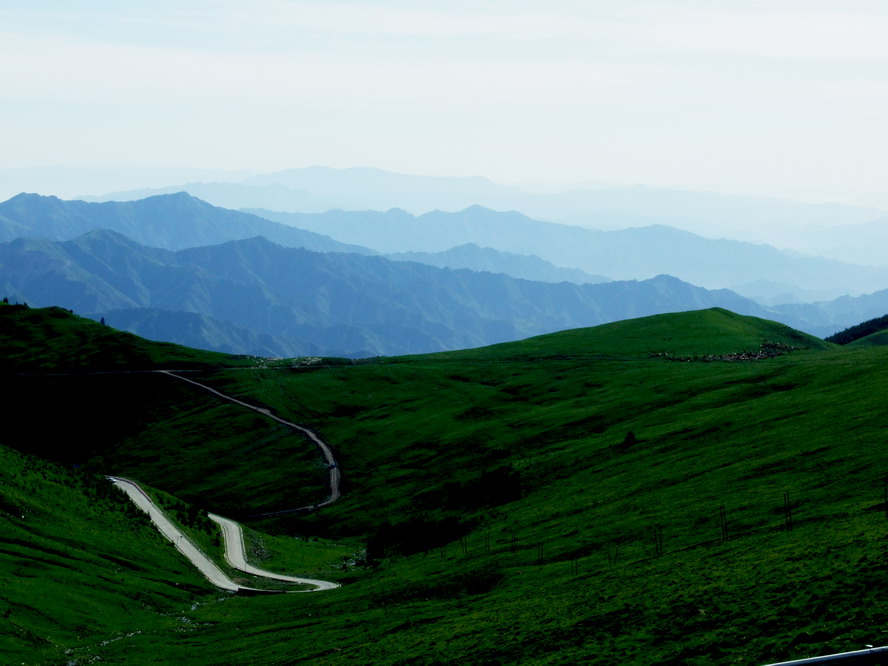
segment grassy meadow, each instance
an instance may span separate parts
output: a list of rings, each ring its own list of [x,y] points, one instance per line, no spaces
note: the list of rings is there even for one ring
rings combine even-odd
[[[181,367],[190,377],[316,430],[333,446],[343,475],[343,498],[313,515],[249,518],[250,512],[302,506],[306,497],[323,499],[326,471],[316,451],[288,429],[157,373],[52,377],[54,337],[36,333],[33,368],[24,353],[4,378],[18,387],[11,412],[57,443],[50,447],[7,433],[2,441],[48,506],[39,525],[15,538],[64,552],[86,550],[101,560],[118,520],[127,526],[117,558],[137,563],[140,571],[109,592],[95,565],[72,560],[78,582],[71,593],[89,600],[93,623],[77,620],[52,599],[70,570],[54,559],[43,576],[28,578],[40,590],[27,613],[9,604],[4,648],[36,663],[63,650],[108,663],[317,663],[757,664],[888,643],[886,457],[882,417],[888,382],[888,350],[880,345],[839,347],[776,324],[717,310],[643,318],[462,352],[358,361],[266,362],[172,349],[169,365],[158,355],[149,367]],[[246,598],[217,593],[121,505],[111,512],[95,495],[92,473],[113,473],[137,479],[192,505],[242,518],[257,565],[341,581],[341,589],[317,594]],[[0,555],[6,588],[17,584],[23,549]],[[108,520],[69,518],[73,506],[91,506]],[[94,325],[59,316],[82,334],[88,351]],[[26,496],[9,485],[6,503],[17,508]],[[66,362],[84,372],[90,363],[70,357]],[[11,525],[21,522],[8,507],[1,517]],[[46,481],[34,470],[53,468]],[[140,607],[127,593],[144,595]]]

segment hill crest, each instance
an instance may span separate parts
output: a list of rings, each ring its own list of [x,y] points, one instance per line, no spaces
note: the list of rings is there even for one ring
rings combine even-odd
[[[777,322],[753,316],[741,315],[721,307],[673,313],[659,314],[607,323],[592,327],[579,328],[536,336],[520,341],[490,346],[473,352],[514,357],[523,355],[539,357],[562,355],[569,356],[589,355],[593,356],[695,358],[730,355],[758,350],[764,343],[776,344],[788,351],[835,349],[835,345]],[[470,352],[451,352],[456,355]]]

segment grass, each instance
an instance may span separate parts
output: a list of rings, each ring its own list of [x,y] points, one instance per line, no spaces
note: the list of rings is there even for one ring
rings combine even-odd
[[[124,469],[157,486],[162,486],[179,497],[206,509],[235,518],[266,511],[298,507],[314,502],[325,493],[325,463],[316,448],[306,444],[304,437],[291,429],[251,411],[186,387],[174,386],[175,393],[184,399],[179,405],[167,404],[162,414],[135,433],[124,438],[114,450],[93,463],[97,470]],[[173,439],[181,443],[173,453],[166,446]],[[190,470],[203,469],[202,480],[196,479]],[[163,377],[165,384],[183,383],[173,378]]]
[[[883,346],[888,345],[888,330],[882,330],[855,340],[847,345],[850,347],[862,347]]]
[[[4,351],[0,371],[45,371],[64,372],[114,370],[142,370],[157,366],[194,368],[223,363],[227,365],[252,365],[252,359],[193,349],[169,343],[152,342],[126,332],[122,332],[85,318],[74,315],[71,311],[56,307],[32,309],[25,305],[0,304],[0,336],[4,341]]]
[[[0,606],[0,662],[66,663],[66,655],[79,653],[102,640],[116,640],[158,631],[165,633],[179,624],[172,615],[212,596],[211,590],[205,590],[197,573],[191,570],[173,548],[144,522],[125,497],[103,479],[80,473],[0,447],[0,521],[4,525],[0,542],[0,570],[4,571]]]
[[[358,540],[332,541],[315,537],[306,538],[282,535],[271,535],[244,527],[244,538],[248,561],[253,565],[273,572],[325,580],[340,580],[347,577],[348,572],[353,570],[357,561],[361,559],[364,544]]]
[[[887,643],[884,569],[888,548],[883,478],[888,471],[881,414],[888,381],[888,349],[838,348],[772,323],[712,310],[636,320],[476,350],[352,363],[287,364],[251,370],[207,366],[196,376],[226,392],[268,407],[283,418],[315,427],[334,447],[345,481],[343,500],[312,515],[252,521],[254,550],[268,552],[268,562],[304,570],[365,553],[369,564],[342,571],[343,587],[330,593],[198,603],[182,613],[189,623],[163,625],[102,647],[100,655],[108,663],[184,660],[190,663],[578,663],[756,664]],[[147,388],[135,381],[104,389],[109,401],[125,387],[141,404],[122,410],[101,451],[82,447],[93,469],[113,464],[176,496],[246,507],[264,496],[286,500],[294,478],[324,480],[311,447],[205,395],[158,379]],[[756,350],[765,340],[794,348],[779,356],[751,362],[670,361]],[[56,379],[23,385],[22,396],[34,396]],[[225,464],[199,465],[239,446],[243,448]],[[83,421],[95,422],[92,404],[75,401]]]

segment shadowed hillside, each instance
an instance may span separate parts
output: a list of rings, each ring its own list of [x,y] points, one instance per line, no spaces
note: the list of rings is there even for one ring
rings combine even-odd
[[[2,303],[0,307],[0,338],[3,342],[3,354],[0,360],[0,372],[43,371],[69,372],[113,370],[140,370],[161,367],[193,368],[210,366],[224,362],[230,364],[245,363],[230,356],[197,350],[167,343],[153,342],[82,317],[60,307],[31,308],[26,305]]]

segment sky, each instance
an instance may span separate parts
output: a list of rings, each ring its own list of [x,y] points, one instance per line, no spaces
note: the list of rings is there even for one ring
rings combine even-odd
[[[238,173],[275,171],[318,164],[333,167],[370,166],[404,173],[486,177],[505,184],[562,184],[588,181],[711,190],[812,200],[854,201],[888,192],[888,4],[882,0],[532,0],[380,0],[374,1],[168,0],[1,0],[0,15],[0,170],[49,166],[223,169]]]

